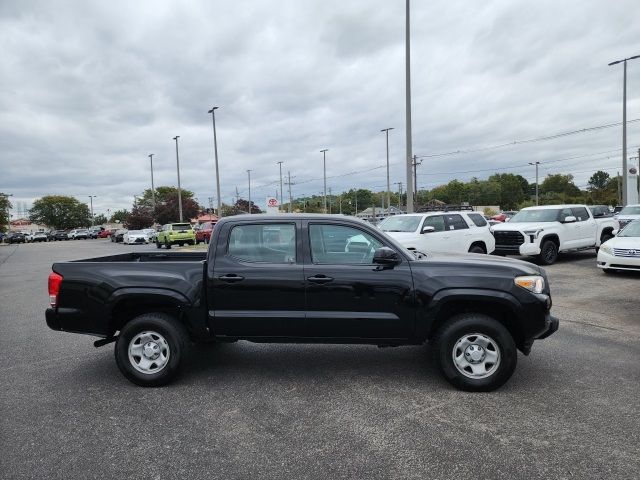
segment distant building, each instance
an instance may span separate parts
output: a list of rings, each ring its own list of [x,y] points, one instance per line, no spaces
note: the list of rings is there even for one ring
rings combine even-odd
[[[220,219],[217,215],[209,213],[205,213],[205,214],[200,215],[195,218],[191,219],[190,222],[192,224],[201,224],[209,222],[212,222],[214,225]]]
[[[10,231],[27,231],[30,233],[34,233],[40,231],[44,231],[48,229],[48,227],[44,225],[32,223],[29,219],[21,218],[10,221]]]
[[[356,217],[367,221],[375,224],[390,216],[392,216],[407,213],[400,208],[392,206],[384,209],[380,208],[370,207],[360,212],[356,213]]]

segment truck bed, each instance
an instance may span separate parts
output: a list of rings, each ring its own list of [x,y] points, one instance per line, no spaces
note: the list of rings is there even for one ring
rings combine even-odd
[[[207,251],[198,251],[196,252],[151,252],[137,253],[133,252],[79,260],[76,260],[68,263],[81,262],[127,262],[125,263],[134,262],[196,262],[205,260],[207,255]]]

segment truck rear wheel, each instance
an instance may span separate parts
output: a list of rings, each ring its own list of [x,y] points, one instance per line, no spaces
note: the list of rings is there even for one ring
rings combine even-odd
[[[512,375],[517,365],[517,351],[515,343],[511,335],[505,327],[496,320],[484,314],[469,313],[454,316],[445,323],[438,332],[434,340],[434,353],[436,361],[445,379],[457,388],[468,391],[491,391],[501,387]]]
[[[557,260],[558,254],[558,248],[556,244],[551,240],[547,240],[543,242],[541,248],[541,252],[538,258],[543,265],[549,265],[553,264]]]
[[[123,375],[134,384],[146,387],[157,387],[167,384],[176,376],[189,348],[189,339],[185,327],[169,315],[161,313],[149,313],[137,317],[126,324],[119,334],[114,351],[117,365]]]

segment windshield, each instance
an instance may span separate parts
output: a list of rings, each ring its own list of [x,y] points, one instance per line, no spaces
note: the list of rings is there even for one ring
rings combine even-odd
[[[531,210],[523,210],[516,214],[509,222],[552,222],[557,221],[560,210],[556,209],[533,209]]]
[[[620,231],[617,236],[620,237],[640,237],[640,221],[633,221]]]
[[[625,206],[619,213],[619,215],[640,215],[640,206]]]
[[[380,223],[379,228],[386,232],[413,232],[417,229],[423,217],[417,216],[404,216],[400,215],[398,216],[393,216],[386,219]]]

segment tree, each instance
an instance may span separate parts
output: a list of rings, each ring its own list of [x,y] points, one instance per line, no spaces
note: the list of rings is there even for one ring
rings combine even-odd
[[[148,208],[157,222],[161,224],[172,223],[178,221],[179,217],[178,198],[178,188],[171,186],[160,186],[155,188],[155,199],[156,209],[154,215],[153,208],[153,197],[151,189],[146,189],[136,202],[138,206]],[[182,202],[183,218],[186,221],[196,216],[202,209],[193,198],[193,192],[185,189],[181,189],[180,194]]]
[[[0,193],[0,230],[4,225],[9,225],[10,221],[9,214],[9,210],[13,207],[7,195],[1,192]]]
[[[121,209],[114,212],[109,220],[110,222],[115,223],[120,223],[124,224],[126,221],[129,215],[129,211],[125,209]]]
[[[588,190],[595,191],[604,189],[607,185],[610,178],[610,175],[606,172],[599,170],[594,173],[590,178],[588,182]]]
[[[89,207],[85,204],[72,197],[52,195],[42,197],[34,202],[30,212],[29,218],[31,222],[48,226],[57,229],[67,229],[88,226],[91,222],[91,217]]]
[[[503,173],[499,174],[495,174],[489,177],[489,181],[494,181],[500,184],[500,193],[499,204],[503,210],[511,210],[516,208],[518,204],[522,202],[526,199],[528,190],[528,181],[521,176],[508,173]]]
[[[107,217],[103,214],[98,214],[100,215],[96,215],[94,219],[94,224],[96,225],[100,225],[108,223],[108,221]]]
[[[569,174],[555,174],[547,176],[540,186],[541,204],[567,203],[572,201],[581,202],[584,200],[582,193],[578,187],[573,182],[573,175]]]
[[[153,218],[151,208],[145,206],[135,205],[132,209],[131,213],[127,217],[125,223],[126,223],[126,227],[132,230],[140,230],[145,228],[149,228],[153,223]]]

